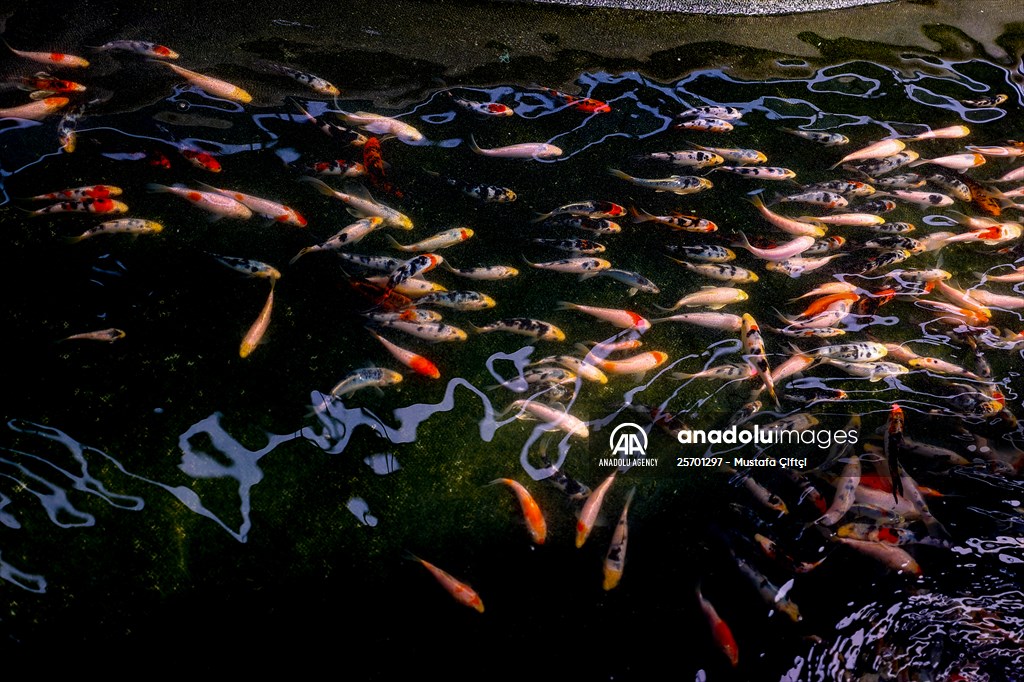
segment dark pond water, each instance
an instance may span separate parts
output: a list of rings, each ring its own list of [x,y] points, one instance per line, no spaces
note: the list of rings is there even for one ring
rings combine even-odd
[[[110,24],[50,32],[34,10],[9,17],[5,36],[18,50],[61,50],[90,58],[90,68],[53,71],[88,87],[62,110],[39,120],[0,119],[6,345],[0,461],[0,631],[3,651],[34,661],[58,642],[67,652],[99,654],[126,647],[170,660],[206,652],[209,666],[251,670],[267,659],[326,661],[350,676],[380,679],[432,670],[460,677],[496,671],[602,679],[777,679],[1020,680],[1024,662],[1024,620],[1020,400],[1020,284],[996,280],[1021,265],[1013,182],[994,182],[1021,165],[1011,141],[1023,139],[1019,61],[992,54],[954,27],[931,27],[941,51],[804,36],[820,59],[723,45],[684,64],[682,46],[664,50],[656,63],[574,55],[570,80],[545,81],[567,65],[523,61],[496,42],[490,67],[517,61],[506,78],[442,79],[432,63],[354,53],[335,43],[316,45],[311,16],[265,17],[224,44],[224,61],[191,59],[182,25],[117,32]],[[846,155],[892,137],[926,160],[986,150],[985,164],[963,170],[930,164],[873,174],[876,182],[906,172],[966,179],[1005,192],[995,217],[975,197],[936,207],[899,199],[883,220],[915,225],[907,234],[934,248],[880,265],[871,227],[832,225],[842,257],[795,278],[735,245],[741,233],[761,249],[791,241],[748,201],[756,195],[771,203],[814,183],[867,177],[838,163]],[[764,390],[747,426],[790,417],[805,441],[796,445],[679,444],[678,430],[725,431],[764,381],[750,377],[740,331],[668,321],[626,330],[564,302],[660,318],[706,307],[661,311],[706,286],[741,288],[748,297],[716,311],[757,320],[771,369],[818,345],[889,343],[948,364],[913,360],[891,345],[883,366],[816,363],[777,383],[778,406]],[[439,379],[414,373],[367,331],[367,313],[398,307],[341,253],[411,259],[398,248],[457,226],[474,231],[466,241],[433,250],[454,268],[508,265],[517,277],[474,281],[438,266],[423,277],[444,288],[485,293],[496,305],[478,311],[428,305],[468,338],[434,343],[383,324],[380,336],[435,363]],[[414,126],[426,139],[414,144],[380,134],[385,179],[320,177],[338,192],[358,186],[412,220],[412,232],[383,226],[354,245],[295,257],[357,220],[306,179],[314,161],[363,162],[365,149],[325,135],[301,111],[339,125],[345,112],[370,111]],[[95,183],[120,186],[128,217],[159,222],[159,234],[79,236],[111,216],[27,213],[51,204],[27,197]],[[612,360],[653,352],[663,363],[649,369],[603,365],[608,380],[524,385],[534,361],[556,355],[588,356],[590,342],[643,341]],[[210,212],[153,185],[212,186],[283,202],[305,216],[306,228],[254,218],[209,220]],[[601,235],[537,218],[561,206],[599,200],[655,215],[692,214],[718,225],[705,234],[616,215],[621,232]],[[696,147],[755,149],[796,177],[783,181],[678,166],[644,155]],[[119,38],[157,40],[182,53],[177,63],[253,91],[247,104],[216,97],[141,56],[88,48]],[[585,545],[574,543],[582,504],[551,483],[556,466],[595,491],[616,468],[605,461],[644,439],[648,464],[617,472]],[[530,267],[574,256],[535,239],[597,240],[614,269],[644,275],[660,292],[636,291],[617,279]],[[850,283],[837,337],[787,336],[775,331],[815,301],[807,291]],[[734,264],[757,274],[757,282],[726,284],[682,267],[682,248],[701,244],[734,248]],[[805,489],[819,490],[828,506],[848,481],[852,458],[861,462],[859,505],[829,525]],[[473,330],[507,317],[542,320],[563,330],[562,342]],[[487,483],[510,478],[528,487],[547,521],[546,541],[534,544],[511,488]],[[621,583],[604,590],[602,568],[627,498],[629,534]],[[642,179],[694,174],[714,185],[692,195],[658,192],[611,175],[612,168]],[[422,557],[477,590],[484,613],[460,605],[411,555]],[[685,109],[733,107],[732,131],[719,133],[678,127]],[[402,373],[401,383],[326,397],[343,379],[373,366]],[[485,149],[528,142],[556,145],[557,158],[498,158],[472,152],[472,140]],[[852,547],[836,539],[839,528],[856,521],[908,543]],[[273,63],[318,74],[343,89],[339,97],[321,96],[271,69]],[[834,210],[807,203],[774,202],[771,210],[790,217],[855,212],[885,189]],[[445,179],[514,190],[513,202],[484,202],[446,183]],[[887,492],[890,468],[904,471],[907,499],[921,485],[928,512]],[[225,266],[224,257],[270,264],[281,274],[273,283]],[[12,82],[46,67],[8,53],[0,67]],[[1005,297],[972,314],[956,296],[965,289]],[[460,106],[450,97],[511,107],[510,117],[484,116]],[[71,154],[60,143],[65,111],[82,105]],[[844,134],[849,143],[828,147],[784,129]],[[733,362],[741,379],[679,378]],[[191,164],[182,150],[208,153],[222,166],[218,173]],[[905,444],[889,436],[894,403],[903,408]],[[551,426],[563,413],[586,424],[590,435]],[[936,268],[951,276],[933,289],[913,278]],[[909,138],[963,124],[966,137]],[[14,86],[2,94],[5,108],[32,101]],[[124,332],[114,341],[67,337],[110,329]],[[758,500],[765,488],[786,504],[785,515]],[[696,596],[697,586],[726,626],[716,627]],[[379,16],[350,23],[352,32],[377,30]],[[1015,55],[1015,32],[1007,27],[999,45]],[[724,627],[736,643],[737,665],[730,664]],[[260,341],[244,358],[239,348],[250,333]],[[758,544],[762,537],[779,543],[773,557]],[[935,180],[916,191],[951,192]],[[567,10],[557,21],[587,20]]]

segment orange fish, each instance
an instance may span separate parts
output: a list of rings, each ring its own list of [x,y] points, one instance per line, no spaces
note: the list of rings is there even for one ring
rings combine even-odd
[[[600,100],[589,98],[580,98],[548,88],[544,88],[545,92],[552,96],[562,100],[566,105],[570,107],[586,113],[607,113],[611,111],[610,105]]]
[[[221,172],[222,168],[221,164],[209,153],[190,149],[179,149],[181,155],[196,167],[212,172],[217,173]]]
[[[510,487],[518,499],[531,534],[534,543],[538,545],[544,544],[546,537],[546,523],[543,515],[535,500],[526,488],[515,480],[506,478],[500,478],[493,481],[488,485],[501,483]]]
[[[371,184],[376,188],[400,198],[405,195],[395,187],[393,183],[385,177],[385,163],[382,158],[380,142],[377,137],[368,137],[363,146],[363,160],[362,165]]]
[[[105,197],[101,198],[87,198],[77,201],[69,201],[59,203],[33,211],[29,211],[29,215],[36,216],[58,213],[66,213],[70,212],[103,214],[112,213],[126,213],[129,207],[122,202]]]
[[[18,80],[28,89],[58,94],[64,94],[76,92],[83,92],[87,89],[83,85],[67,80],[52,77],[45,73],[39,73],[34,76],[28,77],[22,77]],[[33,100],[37,97],[33,95]]]
[[[732,666],[737,667],[739,660],[738,646],[730,628],[717,613],[713,606],[702,594],[698,585],[696,589],[696,594],[702,610],[711,628],[713,638],[721,651],[725,654]]]
[[[410,553],[409,558],[422,564],[457,601],[482,613],[484,612],[484,605],[479,595],[468,585],[458,580],[446,572],[430,563]]]
[[[420,375],[435,379],[440,378],[440,373],[435,364],[428,359],[422,356],[402,348],[382,337],[373,331],[368,329],[371,335],[375,338],[400,362]]]
[[[45,99],[18,106],[4,108],[0,109],[0,119],[7,118],[16,118],[39,121],[67,104],[70,100],[66,97],[47,97]]]
[[[971,198],[971,203],[983,212],[991,216],[996,217],[1001,215],[1002,206],[997,199],[999,193],[991,188],[965,175],[961,174],[958,178],[969,187]]]

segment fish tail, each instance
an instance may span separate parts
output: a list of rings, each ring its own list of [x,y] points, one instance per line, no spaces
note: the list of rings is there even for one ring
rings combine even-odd
[[[694,378],[696,374],[689,373],[675,372],[671,374],[672,378],[680,380],[688,380]]]
[[[409,248],[401,244],[390,235],[386,235],[387,238],[392,244],[395,248],[401,251],[406,252],[410,251]],[[444,262],[442,260],[442,265]]]
[[[555,310],[574,310],[578,309],[578,305],[570,302],[564,301],[558,301],[556,304]]]
[[[634,206],[630,206],[629,210],[634,223],[648,222],[654,220],[655,216],[642,209],[638,209]]]
[[[632,177],[620,170],[612,168],[609,168],[609,174],[615,177],[625,180],[632,180]]]
[[[479,154],[483,154],[483,150],[479,147],[475,140],[474,134],[470,133],[469,140],[469,148],[475,153]]]
[[[299,181],[311,184],[321,193],[328,196],[334,196],[336,191],[320,179],[308,176],[304,176],[298,179]]]
[[[486,330],[477,326],[471,322],[469,322],[468,325],[471,330],[475,333],[484,333],[487,331]]]
[[[911,168],[931,163],[931,159],[924,158],[920,158],[906,165],[907,168]]]
[[[541,222],[545,220],[550,217],[551,217],[552,213],[537,213],[535,218],[531,219],[531,223],[536,223]]]
[[[741,240],[732,242],[730,245],[736,248],[743,248],[747,250],[752,252],[752,246],[746,236],[745,232],[742,231],[738,233]]]
[[[301,250],[289,261],[289,265],[291,265],[298,261],[302,256],[314,250],[314,247],[306,247]]]
[[[148,183],[146,187],[149,192],[154,193],[170,192],[171,188],[167,186],[156,183]]]

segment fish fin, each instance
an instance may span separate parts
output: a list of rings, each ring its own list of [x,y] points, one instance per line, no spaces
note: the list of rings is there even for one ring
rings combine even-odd
[[[628,298],[629,297],[634,297],[638,291],[638,289],[636,288],[630,288],[627,293]]]
[[[589,279],[598,275],[601,271],[592,271],[583,273],[579,276],[578,281],[583,281]]]
[[[475,153],[480,154],[484,154],[484,152],[478,145],[472,132],[469,137],[469,148]]]
[[[556,304],[555,310],[574,310],[578,308],[577,304],[565,301],[558,301]]]
[[[632,177],[620,170],[612,168],[608,169],[609,174],[615,177],[625,180],[632,180]],[[661,189],[656,191],[662,191]]]
[[[224,216],[214,214],[210,214],[206,219],[206,222],[211,223],[215,223],[221,220]]]

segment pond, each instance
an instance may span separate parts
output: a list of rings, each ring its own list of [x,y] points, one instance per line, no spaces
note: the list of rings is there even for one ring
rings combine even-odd
[[[366,680],[434,670],[459,678],[500,670],[624,680],[671,674],[693,680],[1022,680],[1024,644],[1021,334],[1022,32],[991,2],[987,21],[966,24],[945,4],[902,4],[759,19],[519,4],[402,3],[290,8],[168,5],[158,18],[114,5],[88,17],[24,5],[6,16],[0,152],[7,354],[0,449],[0,648],[29,662],[58,645],[71,654],[195,655],[197,667],[253,671],[267,659],[326,662]],[[85,91],[38,96],[37,72],[84,85]],[[148,54],[121,39],[164,44],[180,55]],[[85,69],[51,61],[54,51],[88,58]],[[103,185],[84,201],[49,193]]]

